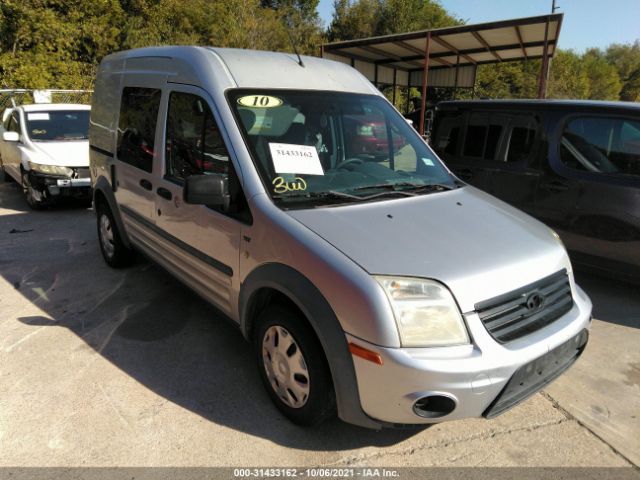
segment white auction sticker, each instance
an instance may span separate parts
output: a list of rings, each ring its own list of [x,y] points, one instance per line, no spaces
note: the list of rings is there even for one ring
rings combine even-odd
[[[49,121],[50,117],[49,113],[28,113],[27,116],[28,120],[33,121]]]
[[[273,143],[269,143],[270,150],[273,161],[274,169],[276,173],[304,174],[316,175],[325,175],[316,148],[313,146],[291,144]]]

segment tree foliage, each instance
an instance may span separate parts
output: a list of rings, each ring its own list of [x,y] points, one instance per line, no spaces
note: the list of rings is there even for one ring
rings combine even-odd
[[[381,35],[458,25],[463,22],[449,13],[435,0],[335,0],[333,18],[328,30],[327,35],[330,41],[346,40]]]
[[[322,26],[317,13],[317,0],[286,0],[276,1],[242,0],[103,0],[3,0],[0,4],[0,88],[90,88],[98,62],[108,53],[126,49],[155,45],[211,45],[226,47],[264,49],[289,52],[293,50],[291,36],[300,53],[317,54],[324,39]]]

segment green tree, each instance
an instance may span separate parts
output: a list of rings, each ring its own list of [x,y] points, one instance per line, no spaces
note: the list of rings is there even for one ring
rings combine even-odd
[[[457,25],[462,24],[461,20],[449,14],[437,1],[431,0],[334,0],[334,13],[327,34],[330,41],[348,40],[366,37]]]
[[[620,100],[640,102],[640,40],[636,40],[634,44],[613,44],[608,47],[605,52],[605,57],[609,63],[613,65],[618,72],[622,85],[620,96]]]
[[[586,99],[589,95],[589,80],[580,55],[571,50],[558,50],[558,52],[554,55],[551,68],[548,89],[548,98],[574,99]]]
[[[617,69],[612,64],[608,63],[602,52],[598,49],[589,49],[582,57],[583,66],[587,76],[589,85],[589,89],[588,98],[596,100],[619,100],[622,84]]]

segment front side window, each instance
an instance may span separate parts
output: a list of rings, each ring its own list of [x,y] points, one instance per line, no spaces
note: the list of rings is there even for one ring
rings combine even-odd
[[[166,168],[166,175],[171,178],[181,180],[191,175],[211,173],[228,174],[229,166],[229,155],[225,146],[214,118],[208,105],[203,99],[193,94],[174,92],[170,94],[167,122],[167,128],[165,148]]]
[[[455,187],[454,179],[408,123],[387,102],[376,96],[330,92],[233,90],[229,92],[228,99],[247,142],[255,164],[272,197],[283,208],[301,208],[418,195]]]
[[[640,175],[640,121],[623,118],[597,117],[583,117],[570,120],[566,125],[562,135],[561,144],[561,160],[568,167],[575,170],[597,173],[625,175]]]
[[[67,111],[51,111],[25,112],[27,132],[32,141],[68,141],[85,140],[88,138],[89,118],[89,110],[71,110]]]
[[[123,89],[119,119],[117,153],[119,160],[141,169],[147,172],[151,172],[153,163],[156,125],[160,103],[161,91],[157,89],[127,87]]]

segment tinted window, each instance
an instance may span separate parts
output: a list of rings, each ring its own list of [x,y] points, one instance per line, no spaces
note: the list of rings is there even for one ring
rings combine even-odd
[[[529,157],[533,148],[536,132],[536,128],[535,124],[532,120],[528,126],[514,126],[511,130],[509,138],[506,160],[508,162],[517,162],[525,160]]]
[[[123,90],[120,113],[118,132],[118,142],[117,151],[118,159],[148,172],[152,171],[154,153],[155,133],[161,94],[159,89],[135,88],[128,87]]]
[[[640,175],[640,122],[622,118],[586,117],[573,119],[565,126],[561,142],[561,159],[569,168],[597,173]]]
[[[167,121],[166,154],[166,174],[173,178],[182,179],[195,174],[217,173],[228,174],[229,166],[229,156],[213,116],[206,102],[201,98],[195,95],[184,93],[171,93]]]
[[[487,160],[494,160],[497,152],[503,128],[502,124],[496,119],[492,118],[485,114],[472,114],[469,121],[466,134],[463,155],[469,157],[481,158]]]
[[[89,116],[89,110],[71,110],[67,111],[58,111],[26,112],[26,124],[29,137],[34,141],[63,141],[84,140],[88,138]]]

